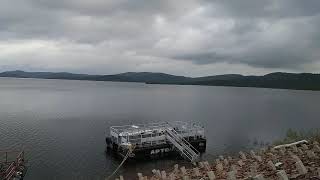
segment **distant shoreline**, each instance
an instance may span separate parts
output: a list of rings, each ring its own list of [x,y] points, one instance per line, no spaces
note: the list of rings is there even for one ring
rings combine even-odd
[[[192,77],[179,76],[162,73],[144,72],[132,72],[110,75],[100,75],[78,74],[63,72],[36,72],[14,71],[8,71],[0,73],[0,77],[21,78],[46,79],[74,80],[97,81],[120,82],[133,82],[151,84],[181,85],[217,86],[230,87],[244,87],[265,88],[278,89],[303,90],[320,91],[320,74],[304,73],[286,73],[280,72],[272,73],[261,76],[245,76],[238,74],[229,74],[199,77],[194,78]]]

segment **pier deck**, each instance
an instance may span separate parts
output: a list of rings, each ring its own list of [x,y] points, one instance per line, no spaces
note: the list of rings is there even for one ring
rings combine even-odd
[[[167,123],[169,122],[163,122],[161,123],[155,123],[138,125],[116,126],[112,126],[110,129],[110,137],[106,138],[107,143],[107,147],[122,156],[125,156],[130,148],[134,146],[135,148],[132,153],[132,157],[141,157],[162,155],[168,154],[173,151],[178,152],[185,158],[192,162],[194,162],[198,160],[200,156],[200,153],[205,151],[206,145],[206,141],[204,133],[204,127],[197,123],[179,122]]]

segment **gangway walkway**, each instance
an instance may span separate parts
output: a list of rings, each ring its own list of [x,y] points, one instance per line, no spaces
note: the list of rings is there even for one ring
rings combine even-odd
[[[24,155],[24,151],[0,151],[0,180],[7,180],[18,179],[22,179],[26,172],[25,159]],[[2,159],[2,155],[3,156],[5,157],[3,161]],[[14,158],[11,157],[14,156]]]
[[[192,162],[199,160],[200,154],[197,149],[196,149],[187,141],[173,129],[168,127],[167,126],[165,133],[166,131],[166,136],[167,140],[169,140],[182,154],[183,155]]]

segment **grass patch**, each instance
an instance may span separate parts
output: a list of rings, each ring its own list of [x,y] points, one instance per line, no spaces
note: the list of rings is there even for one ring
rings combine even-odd
[[[285,138],[281,140],[278,140],[273,143],[273,145],[277,145],[286,144],[302,140],[307,140],[312,142],[315,141],[320,141],[320,129],[313,129],[306,131],[297,131],[290,128],[290,129],[287,130]]]

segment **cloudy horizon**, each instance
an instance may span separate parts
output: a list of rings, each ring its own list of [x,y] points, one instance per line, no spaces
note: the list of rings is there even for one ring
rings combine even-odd
[[[201,0],[197,1],[181,0],[172,1],[168,0],[111,0],[58,0],[54,1],[46,0],[3,0],[0,9],[0,71],[7,71],[11,70],[68,72],[92,74],[112,74],[126,72],[160,72],[178,75],[191,76],[202,76],[220,74],[231,74],[260,75],[272,72],[282,71],[287,72],[305,72],[320,73],[320,1],[316,0],[305,1],[295,0],[228,0],[224,1],[212,0]]]

